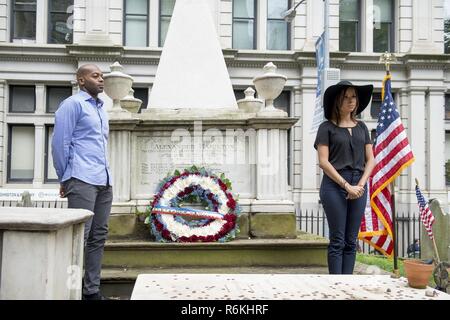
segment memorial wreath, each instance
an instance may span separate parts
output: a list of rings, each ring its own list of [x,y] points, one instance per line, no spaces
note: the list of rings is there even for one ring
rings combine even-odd
[[[149,214],[146,220],[150,225],[157,241],[164,242],[225,242],[233,239],[238,231],[237,218],[240,212],[240,207],[231,191],[231,183],[223,174],[219,177],[206,169],[193,166],[181,172],[176,170],[173,175],[169,175],[160,182],[155,196],[148,210]],[[205,210],[185,207],[186,204],[194,204],[201,205]]]

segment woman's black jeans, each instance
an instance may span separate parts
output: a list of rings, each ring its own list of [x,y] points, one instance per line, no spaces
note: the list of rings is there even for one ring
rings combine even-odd
[[[344,189],[325,174],[324,174],[320,189],[320,198],[327,217],[329,229],[328,264],[329,274],[352,274],[355,262],[357,245],[357,236],[366,205],[367,193],[367,189],[363,196],[357,199],[353,200],[346,199],[347,193]],[[364,172],[358,170],[344,169],[338,171],[343,178],[351,185],[356,185]]]

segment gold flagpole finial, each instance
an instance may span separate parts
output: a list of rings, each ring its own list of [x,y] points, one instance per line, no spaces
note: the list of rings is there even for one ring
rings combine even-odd
[[[416,185],[419,186],[419,182],[417,178],[415,178]]]
[[[392,63],[397,61],[396,56],[392,53],[390,53],[386,51],[386,52],[381,55],[380,58],[379,63],[383,63],[385,64],[387,73],[391,72],[390,71],[390,66]]]

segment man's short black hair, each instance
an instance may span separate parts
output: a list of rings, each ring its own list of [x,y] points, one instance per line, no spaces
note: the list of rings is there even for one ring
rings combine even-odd
[[[93,64],[84,64],[79,67],[76,74],[77,80],[81,77],[83,77],[83,76],[94,68],[99,69],[99,67],[97,65]]]

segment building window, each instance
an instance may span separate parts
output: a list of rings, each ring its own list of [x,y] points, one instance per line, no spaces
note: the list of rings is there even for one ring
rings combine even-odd
[[[160,0],[160,17],[159,22],[160,20],[159,31],[159,46],[163,48],[165,41],[173,12],[176,0]]]
[[[371,118],[374,119],[378,119],[379,114],[381,109],[381,104],[382,100],[381,93],[379,92],[373,92],[372,97],[371,107],[370,110]]]
[[[373,24],[373,52],[394,52],[394,28],[393,21],[394,9],[392,0],[373,0],[373,15],[374,19]]]
[[[73,42],[73,16],[74,0],[49,0],[48,39],[48,43],[66,44]]]
[[[283,111],[287,112],[288,116],[291,116],[291,112],[290,108],[291,102],[291,91],[282,91],[282,92],[274,101],[274,107]],[[291,185],[291,171],[292,157],[292,153],[291,146],[292,148],[291,137],[291,133],[292,135],[291,129],[288,129],[287,134],[287,173],[288,185]]]
[[[233,29],[232,34],[233,42],[233,49],[256,49],[256,0],[233,0]]]
[[[24,39],[35,40],[36,36],[36,0],[12,0],[12,31],[11,38],[12,40],[19,39]]]
[[[148,88],[133,88],[134,92],[134,97],[138,99],[142,100],[142,103],[138,113],[141,113],[142,109],[146,109],[147,108],[148,100],[148,92],[149,92]]]
[[[35,110],[35,86],[10,86],[9,112],[16,113],[33,113]]]
[[[445,118],[446,120],[450,120],[450,94],[446,94],[445,97]]]
[[[267,0],[268,11],[267,20],[267,49],[272,50],[290,50],[290,27],[290,23],[284,21],[282,14],[289,9],[290,5],[290,0]]]
[[[444,1],[444,53],[449,54],[450,54],[450,1]]]
[[[52,125],[47,125],[45,128],[45,152],[44,159],[45,163],[44,174],[44,181],[47,182],[58,182],[58,178],[55,170],[53,165],[53,161],[51,143],[53,134],[54,126]]]
[[[381,92],[373,92],[372,98],[370,112],[372,120],[373,119],[378,119],[381,108],[382,101]],[[395,94],[393,91],[392,95],[395,103],[396,97],[395,99]],[[400,109],[398,105],[397,108],[399,111],[400,113]]]
[[[246,90],[242,89],[236,89],[235,88],[234,93],[236,100],[237,101],[245,98],[245,95],[244,91]]]
[[[58,108],[61,102],[72,95],[72,88],[70,87],[52,86],[47,86],[47,90],[46,113],[55,113]]]
[[[360,27],[359,23],[360,19],[360,0],[340,0],[339,7],[339,51],[355,52],[360,51]]]
[[[34,126],[26,125],[10,125],[9,128],[8,155],[8,173],[7,180],[14,182],[32,182],[34,175],[34,158],[35,156],[34,151],[35,133]]]
[[[289,91],[282,91],[282,93],[274,100],[274,104],[275,108],[279,109],[283,111],[287,112],[288,116],[290,116],[291,115],[290,108],[291,92]]]
[[[125,0],[124,3],[125,10],[124,11],[124,45],[126,46],[147,47],[148,45],[149,14],[148,4],[148,0]]]
[[[370,133],[370,137],[371,137],[372,144],[375,144],[376,138],[377,132],[376,134],[376,129],[372,129]]]

